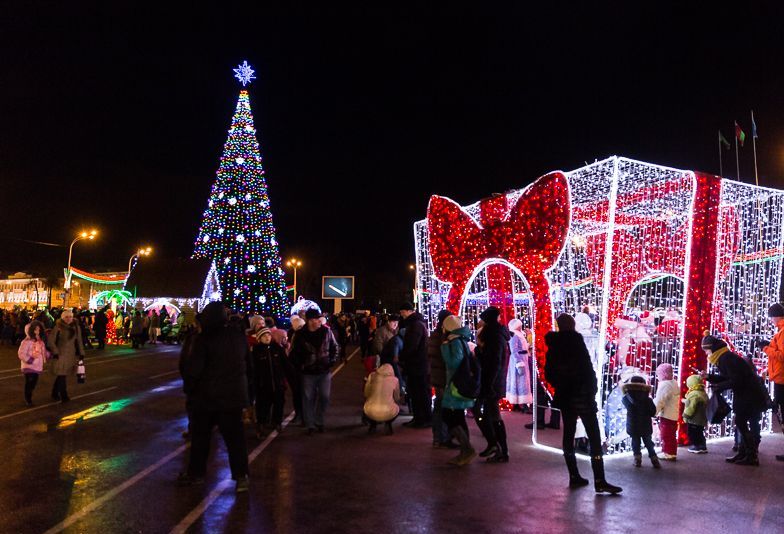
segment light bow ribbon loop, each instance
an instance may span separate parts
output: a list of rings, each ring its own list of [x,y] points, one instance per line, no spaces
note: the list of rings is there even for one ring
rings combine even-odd
[[[507,262],[522,273],[531,293],[535,308],[534,332],[536,361],[542,378],[546,352],[544,336],[553,326],[553,316],[549,282],[545,273],[554,265],[566,243],[571,217],[570,195],[568,181],[563,173],[553,172],[540,178],[524,190],[512,207],[507,209],[508,197],[493,197],[481,202],[481,222],[476,220],[451,199],[438,196],[431,197],[427,214],[429,249],[436,279],[451,284],[445,307],[453,313],[460,314],[463,296],[472,277],[483,263]]]

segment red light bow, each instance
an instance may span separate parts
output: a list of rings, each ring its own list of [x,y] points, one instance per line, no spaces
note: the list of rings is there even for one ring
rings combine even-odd
[[[554,172],[539,178],[525,190],[511,207],[505,194],[481,201],[481,220],[477,221],[450,199],[438,196],[431,196],[427,216],[430,253],[436,278],[452,284],[448,296],[446,308],[456,313],[460,311],[463,296],[469,283],[482,264],[507,262],[522,273],[533,297],[535,309],[535,351],[539,368],[543,372],[546,350],[543,337],[552,327],[552,306],[545,271],[555,264],[564,246],[569,229],[571,212],[569,186],[566,178],[561,172]]]

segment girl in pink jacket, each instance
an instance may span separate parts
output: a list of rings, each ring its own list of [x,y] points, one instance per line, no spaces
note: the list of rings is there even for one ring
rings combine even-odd
[[[43,369],[45,361],[49,359],[49,353],[46,347],[46,343],[43,339],[44,333],[44,327],[42,323],[38,321],[33,321],[25,328],[26,334],[26,338],[22,341],[18,351],[18,356],[21,361],[21,370],[24,374],[25,378],[24,397],[27,405],[32,407],[32,394],[38,380],[38,378]]]

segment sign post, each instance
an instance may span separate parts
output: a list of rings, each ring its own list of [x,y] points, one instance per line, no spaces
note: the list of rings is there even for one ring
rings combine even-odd
[[[354,299],[354,276],[322,276],[322,299],[330,299],[334,301],[334,314],[342,312],[342,299]]]

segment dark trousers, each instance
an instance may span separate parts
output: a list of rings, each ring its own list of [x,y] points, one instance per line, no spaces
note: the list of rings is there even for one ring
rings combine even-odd
[[[706,449],[706,441],[704,433],[704,428],[705,427],[691,424],[688,424],[687,431],[688,438],[691,445],[696,448],[701,449]]]
[[[270,423],[275,426],[280,425],[282,421],[285,396],[285,391],[282,387],[278,386],[275,390],[260,388],[256,390],[256,416],[258,424],[265,424]],[[272,417],[270,420],[270,409],[272,412]]]
[[[32,403],[32,395],[37,383],[39,377],[39,373],[24,373],[25,380],[24,393],[24,398],[27,403]]]
[[[407,392],[411,400],[411,404],[413,415],[413,420],[421,424],[431,424],[431,399],[432,401],[429,375],[408,375],[406,383]]]
[[[580,412],[564,409],[562,411],[563,424],[564,422],[562,447],[565,455],[571,455],[575,454],[574,441],[578,416],[582,421],[588,437],[590,448],[590,453],[592,457],[602,457],[602,448],[601,439],[597,417],[595,412],[586,411]]]
[[[105,334],[101,336],[96,336],[96,337],[98,344],[98,349],[104,349],[105,347],[105,342],[106,336]]]
[[[65,401],[69,400],[67,389],[66,375],[61,375],[56,377],[52,390],[52,398],[56,400],[60,400]]]
[[[220,411],[210,411],[201,407],[197,407],[192,410],[190,423],[191,429],[191,447],[188,474],[195,477],[204,477],[210,450],[210,443],[212,435],[212,429],[217,425],[227,447],[232,478],[236,480],[248,475],[248,458],[242,420],[242,408]]]
[[[784,384],[773,383],[773,388],[773,408],[774,412],[778,413],[781,421],[781,418],[784,418]]]
[[[443,420],[450,432],[455,428],[459,427],[463,429],[467,436],[468,432],[468,427],[465,418],[465,411],[461,409],[457,410],[442,408],[442,416]]]
[[[645,446],[648,453],[651,458],[657,456],[655,450],[651,435],[631,435],[631,442],[633,454],[636,456],[641,454],[641,441]]]
[[[443,443],[448,442],[450,439],[447,426],[443,419],[442,401],[444,392],[443,388],[436,388],[436,392],[433,405],[432,418],[432,425],[433,443]]]
[[[761,413],[757,412],[750,414],[741,413],[735,413],[736,436],[740,434],[740,445],[744,446],[746,450],[756,454],[761,438]]]
[[[292,401],[296,416],[303,420],[303,396],[302,375],[298,374],[293,374],[288,379],[288,384],[291,389],[292,395]]]

